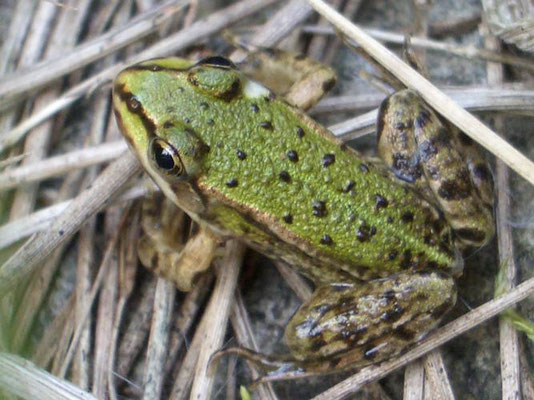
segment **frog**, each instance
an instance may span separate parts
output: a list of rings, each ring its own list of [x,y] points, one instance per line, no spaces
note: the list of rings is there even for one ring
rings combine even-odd
[[[335,79],[333,70],[299,56],[283,56],[272,50],[266,56],[238,65],[223,56],[211,56],[195,61],[175,57],[152,59],[126,68],[113,80],[113,109],[121,132],[144,168],[169,200],[187,213],[201,228],[223,239],[236,238],[269,257],[292,266],[316,285],[312,297],[301,305],[287,325],[284,337],[291,354],[275,357],[236,347],[235,352],[266,368],[273,379],[285,379],[359,368],[395,357],[410,348],[436,327],[456,302],[456,279],[462,275],[464,251],[487,244],[494,232],[491,172],[471,141],[430,108],[414,90],[402,89],[388,96],[380,106],[377,122],[378,159],[367,157],[341,142],[329,131],[304,112],[321,96],[316,94],[333,86]],[[274,80],[289,84],[291,88],[273,87],[255,80],[255,76],[265,77],[267,66],[279,59],[293,59],[293,67],[278,67]],[[312,88],[314,100],[310,103],[294,95],[296,87]],[[302,79],[291,84],[287,71],[296,70]]]

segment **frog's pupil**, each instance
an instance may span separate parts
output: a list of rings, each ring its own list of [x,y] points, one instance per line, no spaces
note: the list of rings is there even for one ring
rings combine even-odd
[[[155,150],[154,148],[155,156],[155,160],[159,167],[166,170],[171,170],[173,169],[175,165],[174,160],[171,153],[160,145],[155,145]]]

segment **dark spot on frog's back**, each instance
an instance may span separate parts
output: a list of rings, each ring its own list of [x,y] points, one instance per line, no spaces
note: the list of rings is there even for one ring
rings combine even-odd
[[[377,210],[387,208],[389,204],[388,200],[386,198],[379,194],[376,194],[375,197],[375,209]]]
[[[291,224],[293,221],[293,216],[289,213],[288,213],[283,216],[284,223],[285,221],[287,224]]]
[[[303,138],[305,134],[305,133],[302,127],[297,127],[297,134],[299,138]]]
[[[322,166],[326,168],[335,163],[335,154],[331,153],[329,154],[325,154],[322,159]]]
[[[317,217],[322,217],[326,216],[327,213],[326,204],[324,201],[315,200],[312,205],[313,211],[313,215]]]
[[[289,183],[291,181],[291,177],[289,173],[288,172],[284,170],[279,173],[279,176],[280,180],[285,181],[283,182]]]
[[[247,156],[247,154],[243,151],[239,149],[236,152],[237,156],[239,160],[245,160]]]
[[[343,191],[347,193],[351,191],[355,186],[355,181],[351,180],[349,180],[343,190]]]
[[[259,112],[259,108],[257,104],[252,104],[251,107],[251,109],[253,113],[257,113]]]
[[[235,178],[231,178],[226,182],[226,186],[230,188],[234,188],[238,186],[238,180]]]
[[[261,122],[260,125],[263,129],[269,130],[273,130],[273,126],[271,122],[269,121],[263,121],[265,122]]]
[[[405,223],[409,223],[413,222],[414,218],[414,216],[413,212],[409,211],[407,211],[401,215],[401,221]]]
[[[321,239],[320,242],[321,244],[326,245],[331,245],[333,244],[333,240],[330,235],[326,234],[324,234]]]
[[[294,162],[298,162],[299,159],[298,154],[295,150],[290,150],[287,152],[287,156],[290,161]]]
[[[361,242],[364,242],[369,239],[370,235],[369,227],[366,225],[362,224],[358,229],[356,235],[357,239]]]

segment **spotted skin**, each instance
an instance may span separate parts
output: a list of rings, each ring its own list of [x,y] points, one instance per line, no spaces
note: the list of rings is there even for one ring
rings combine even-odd
[[[381,105],[378,120],[378,153],[399,179],[411,185],[441,209],[448,224],[452,227],[459,245],[468,246],[483,246],[494,234],[493,211],[493,184],[490,170],[474,143],[466,136],[441,118],[412,90],[402,90],[388,97]]]
[[[454,278],[461,273],[462,263],[455,245],[453,232],[427,188],[418,182],[428,168],[412,162],[413,155],[403,149],[395,151],[386,162],[393,167],[395,177],[380,163],[366,158],[338,142],[333,135],[272,91],[250,79],[229,62],[214,58],[194,63],[179,58],[149,60],[124,70],[114,81],[114,109],[120,128],[145,168],[166,195],[200,224],[225,237],[238,237],[268,256],[287,262],[312,279],[318,286],[312,299],[304,304],[289,325],[285,335],[293,354],[282,367],[289,371],[321,372],[360,366],[388,358],[404,350],[438,323],[443,315],[455,302]],[[421,132],[433,126],[435,115],[425,108],[409,120],[401,119],[394,124],[401,134],[415,124]],[[430,161],[443,153],[435,146],[436,132],[425,139],[428,146],[414,146],[414,151]],[[449,203],[464,195],[457,179],[448,185],[441,180],[439,187]],[[323,71],[321,83],[310,86],[323,88],[332,84],[331,74]],[[380,120],[382,137],[389,137],[389,116]],[[342,316],[355,311],[361,315],[349,324]],[[411,143],[412,139],[402,135],[395,142]],[[478,177],[483,181],[485,171],[478,167]],[[476,232],[464,230],[463,235],[472,237]],[[390,101],[383,105],[384,110],[392,110]],[[450,179],[441,168],[439,173]],[[293,97],[292,104],[301,104]]]
[[[294,355],[313,354],[318,359],[338,356],[351,351],[351,361],[363,366],[376,361],[377,356],[386,354],[390,357],[397,355],[400,350],[415,342],[421,334],[435,327],[441,316],[454,305],[456,297],[453,280],[449,275],[432,272],[422,272],[415,274],[402,273],[397,275],[392,285],[389,280],[375,280],[366,285],[342,284],[333,284],[318,287],[310,300],[295,314],[286,330],[286,341]],[[441,296],[444,293],[451,293],[448,297]],[[308,340],[297,340],[305,336]]]

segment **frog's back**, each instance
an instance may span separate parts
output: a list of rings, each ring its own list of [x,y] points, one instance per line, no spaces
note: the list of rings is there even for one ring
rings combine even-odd
[[[202,171],[192,183],[196,190],[212,204],[223,204],[240,215],[240,223],[234,218],[209,208],[201,217],[209,223],[221,225],[239,236],[244,236],[268,253],[272,251],[283,258],[291,252],[299,252],[312,263],[340,266],[344,272],[361,279],[368,279],[408,269],[449,268],[457,262],[446,225],[434,208],[411,190],[393,181],[378,168],[347,147],[338,144],[329,132],[258,84],[242,77],[215,98],[207,93],[205,88],[189,76],[186,81],[170,72],[168,82],[159,82],[158,98],[138,99],[144,104],[172,97],[173,108],[166,110],[167,121],[151,121],[158,126],[185,125],[209,147]],[[263,240],[257,236],[260,230],[266,237],[279,239],[287,246],[276,246],[277,240]]]

